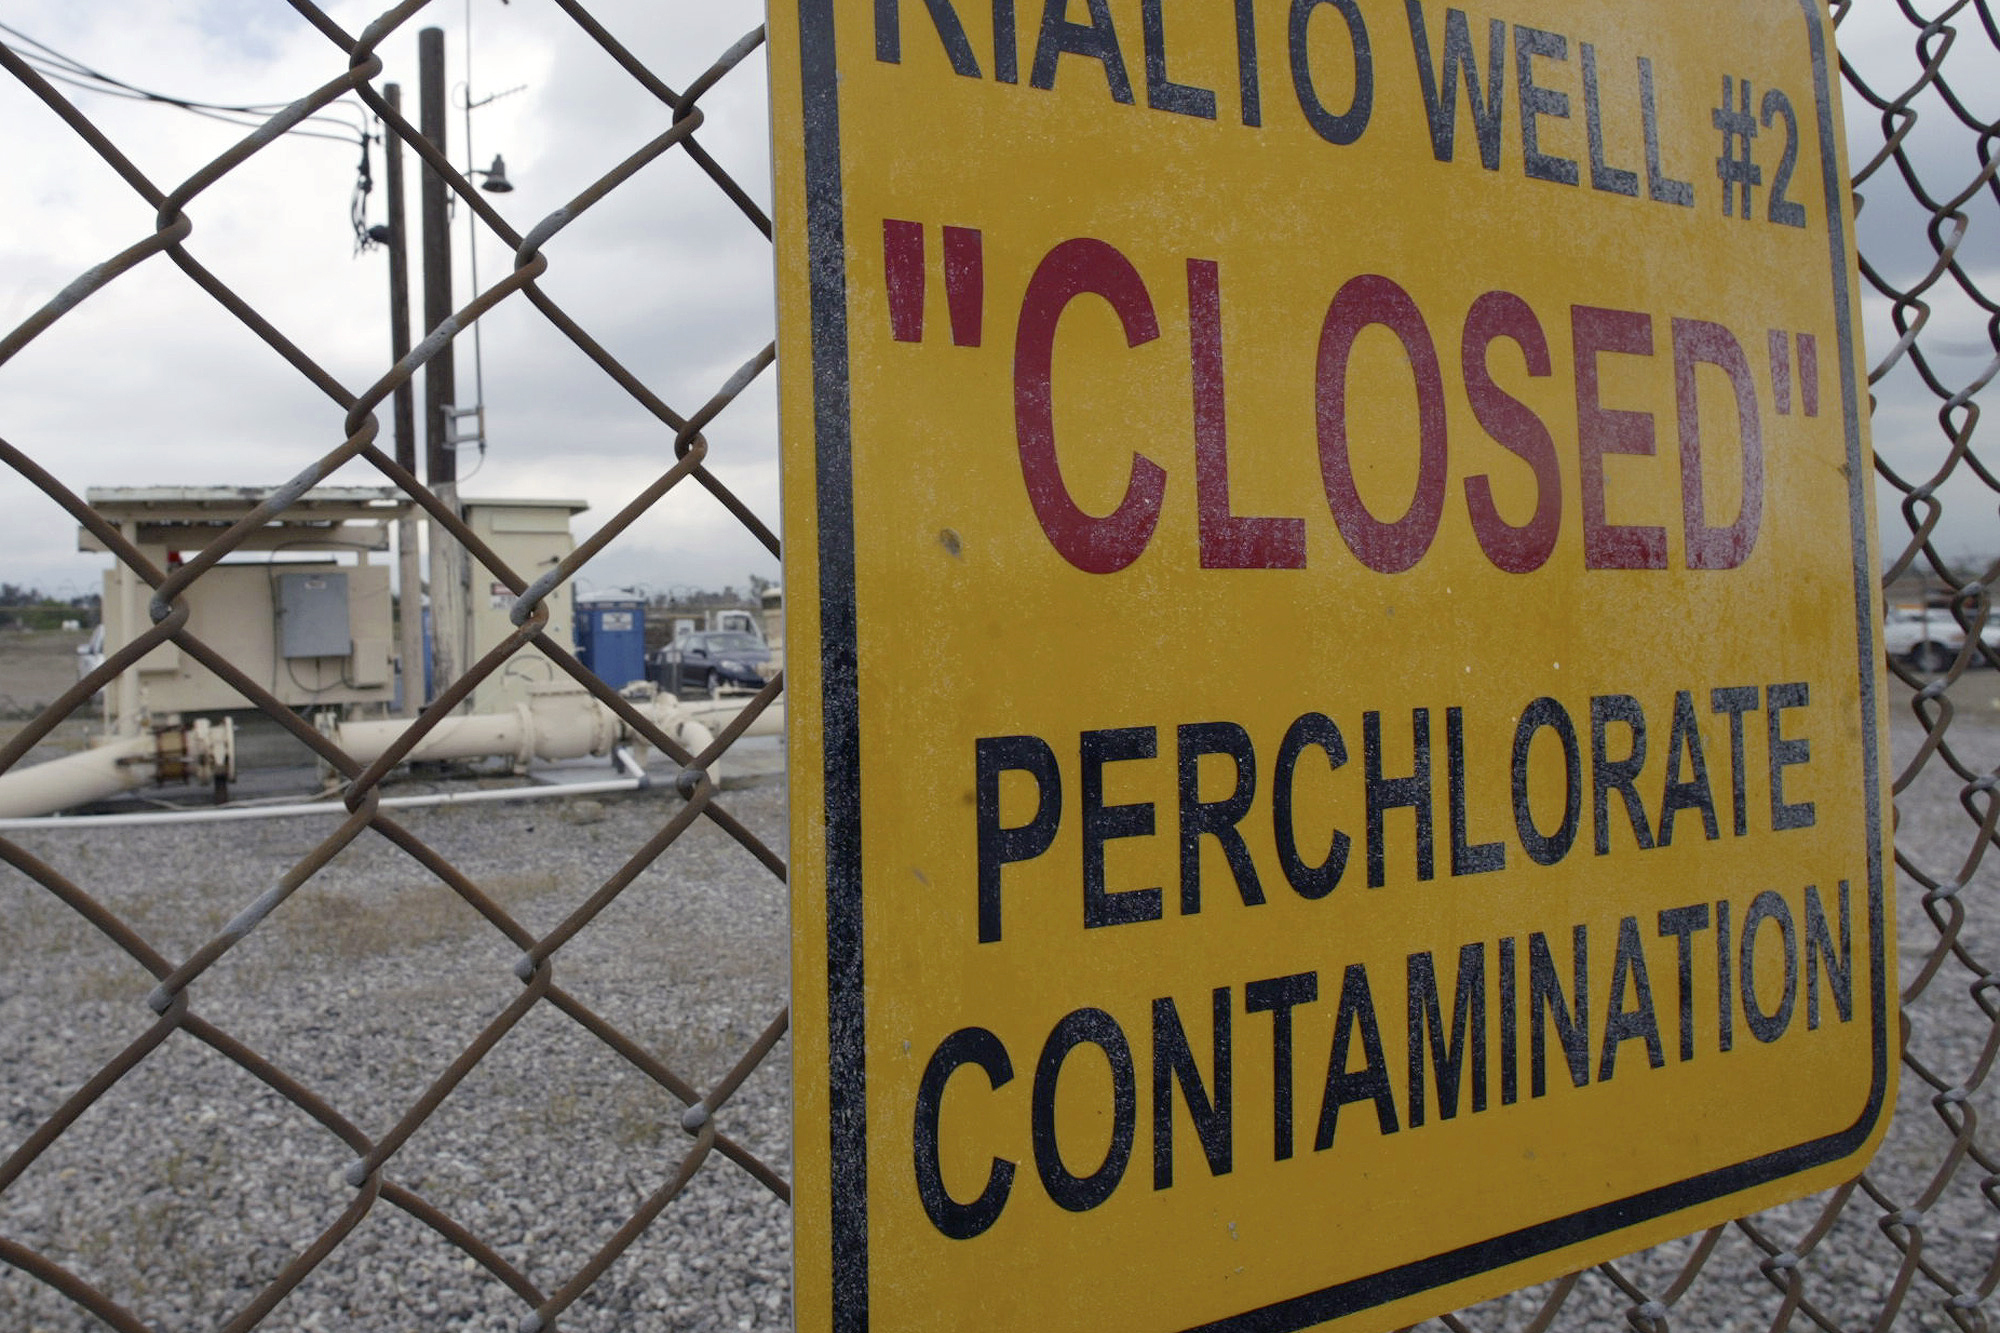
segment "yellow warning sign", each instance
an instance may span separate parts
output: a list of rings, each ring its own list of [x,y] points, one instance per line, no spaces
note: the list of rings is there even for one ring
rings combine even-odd
[[[1610,0],[1525,0],[1486,10],[1402,0],[781,0],[771,5],[792,755],[797,1318],[801,1329],[1388,1329],[1836,1182],[1859,1170],[1893,1104],[1893,963],[1863,368],[1831,29],[1814,0],[1635,6]]]

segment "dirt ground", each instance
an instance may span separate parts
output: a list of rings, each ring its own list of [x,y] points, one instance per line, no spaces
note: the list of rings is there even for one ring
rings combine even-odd
[[[77,680],[77,647],[89,639],[89,630],[70,632],[0,631],[0,745],[12,739],[26,723]],[[86,744],[89,733],[101,729],[101,712],[95,703],[80,708],[28,756],[29,763],[81,748]]]
[[[0,716],[17,721],[46,705],[77,680],[76,649],[89,639],[89,630],[69,632],[0,631]]]

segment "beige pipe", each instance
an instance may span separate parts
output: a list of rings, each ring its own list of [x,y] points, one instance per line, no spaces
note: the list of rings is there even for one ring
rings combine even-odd
[[[162,759],[199,782],[233,773],[233,732],[227,723],[217,726],[203,720],[183,729],[123,738],[85,752],[0,774],[0,820],[49,814],[159,783]],[[616,745],[641,743],[611,709],[572,684],[533,686],[530,701],[507,712],[449,716],[425,736],[405,759],[415,762],[507,757],[523,772],[534,759],[549,762],[610,754]],[[684,704],[668,695],[640,703],[638,708],[691,752],[698,755],[741,711],[748,697]],[[409,724],[403,720],[331,722],[328,736],[358,762],[371,764],[400,739]],[[767,709],[745,731],[753,737],[783,732],[782,704]],[[710,780],[721,784],[720,764],[710,767]]]
[[[749,700],[747,696],[742,698],[701,701],[675,704],[670,698],[657,699],[654,705],[644,709],[664,726],[672,725],[653,710],[662,704],[675,721],[683,719],[700,723],[712,733],[720,733],[733,721]],[[746,736],[780,735],[784,732],[785,710],[782,698],[756,717],[744,732]]]
[[[460,760],[491,756],[510,756],[521,770],[534,758],[547,762],[607,755],[619,744],[633,745],[642,742],[611,709],[577,686],[563,684],[533,686],[529,702],[508,712],[447,717],[407,756],[411,760]],[[697,752],[731,723],[742,710],[747,698],[682,703],[669,696],[658,696],[636,706],[660,728]],[[372,762],[400,738],[408,723],[393,720],[336,723],[327,734],[359,762]],[[785,723],[782,704],[776,704],[754,719],[744,734],[754,736],[781,734]],[[690,744],[686,729],[699,727],[701,744]]]
[[[493,756],[511,756],[522,768],[534,754],[535,728],[525,704],[509,712],[449,716],[427,733],[405,758],[407,762],[464,760]],[[337,722],[326,728],[329,739],[361,764],[371,763],[398,742],[411,725],[405,720]]]
[[[0,775],[0,817],[16,817],[41,814],[101,799],[151,784],[154,779],[156,746],[152,735],[121,738],[103,746]]]
[[[549,762],[610,754],[625,729],[614,713],[576,685],[532,685],[530,701],[505,712],[448,716],[424,736],[405,758],[409,761],[462,760],[493,756],[511,758],[516,768],[524,771],[534,758]],[[401,720],[332,723],[327,729],[328,737],[359,762],[371,763],[399,740],[410,724]]]
[[[187,727],[118,738],[83,752],[0,774],[0,819],[41,815],[103,799],[162,781],[163,766],[172,771],[169,777],[202,782],[233,774],[233,729],[227,722],[217,727],[201,720]]]

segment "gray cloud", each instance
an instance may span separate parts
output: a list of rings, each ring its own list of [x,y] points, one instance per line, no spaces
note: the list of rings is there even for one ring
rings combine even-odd
[[[275,483],[342,438],[342,411],[227,316],[160,256],[85,303],[0,372],[0,435],[46,461],[75,487],[148,482]],[[773,335],[770,246],[681,152],[657,160],[550,240],[544,289],[679,412],[692,411]],[[384,254],[354,256],[345,213],[357,154],[352,146],[288,137],[196,199],[189,247],[353,391],[374,382],[389,366]],[[523,233],[669,126],[671,115],[554,7],[473,0],[475,96],[514,89],[471,115],[478,163],[503,152],[517,189],[494,204]],[[587,498],[583,531],[672,463],[670,435],[517,296],[486,317],[481,330],[491,449],[462,459],[469,492]],[[108,0],[86,6],[25,0],[8,21],[111,72],[179,94],[228,101],[288,100],[344,70],[344,57],[288,9],[242,0],[175,6]],[[0,230],[0,323],[19,321],[76,275],[152,232],[152,210],[16,83],[0,80],[0,121],[23,129],[0,189],[0,209],[23,224]],[[587,576],[592,582],[723,583],[777,568],[707,497],[689,490],[634,527]],[[660,76],[683,88],[764,15],[744,0],[677,7],[669,24],[648,0],[600,0],[592,12]],[[76,96],[155,181],[169,187],[233,144],[243,132],[162,108]],[[17,582],[89,583],[103,562],[74,553],[74,525],[16,478],[0,475],[0,499],[12,519],[0,536],[0,563]],[[760,51],[705,96],[702,142],[768,210],[767,94]],[[711,467],[776,525],[776,407],[769,373],[710,427]],[[1929,268],[1922,213],[1891,168],[1870,181],[1857,231],[1872,262],[1901,284]],[[1935,399],[1904,366],[1878,386],[1877,445],[1892,464],[1915,476],[1942,451]],[[1900,89],[1918,76],[1912,28],[1889,6],[1854,6],[1841,34],[1849,58],[1876,87]],[[1994,355],[1984,310],[1954,290],[1940,290],[1920,345],[1955,385],[1973,383]],[[1958,194],[1980,169],[1971,139],[1929,93],[1908,150],[1920,178],[1938,195]],[[451,81],[464,79],[463,7],[437,4],[383,42],[384,81],[398,81],[415,119],[417,27],[431,21],[445,28]],[[1999,83],[1990,46],[1971,32],[1946,62],[1954,86],[1990,102]],[[1946,546],[1993,545],[1992,499],[1954,486]],[[1963,256],[1982,282],[2000,278],[1991,193],[1972,199]],[[1881,138],[1874,113],[1848,92],[1850,152],[1861,161]],[[489,236],[478,247],[479,278],[490,286],[512,267],[505,246]],[[1871,350],[1894,342],[1886,301],[1870,297],[1863,310]],[[471,299],[464,211],[454,229],[457,301]],[[356,0],[330,10],[349,31],[360,31],[378,7]],[[459,339],[461,398],[471,395],[471,339]],[[453,112],[451,156],[464,161],[463,116]],[[379,151],[370,221],[384,217]]]
[[[0,431],[77,487],[154,482],[269,484],[290,475],[344,437],[343,412],[158,256],[74,310],[0,373]],[[772,335],[769,245],[678,153],[667,155],[551,241],[546,290],[677,410],[691,412]],[[353,392],[389,368],[385,256],[353,257],[345,213],[357,149],[286,138],[195,199],[188,248]],[[672,462],[671,436],[516,296],[482,324],[492,449],[462,459],[468,493],[572,495],[592,502],[582,532]],[[476,6],[476,94],[529,85],[473,113],[479,162],[504,151],[518,191],[495,201],[522,232],[668,126],[671,116],[554,9]],[[69,6],[28,5],[10,21],[108,72],[179,95],[222,101],[288,100],[343,71],[341,55],[295,16],[263,4],[213,3],[169,14],[144,4],[96,5],[85,24]],[[12,81],[0,86],[0,117],[32,127],[35,150],[0,190],[0,207],[38,223],[0,240],[0,310],[19,321],[81,271],[152,232],[152,209]],[[677,497],[616,542],[593,581],[741,582],[748,569],[775,574],[771,558],[720,520],[713,500]],[[77,95],[79,102],[159,186],[169,189],[244,133],[171,110]],[[598,4],[596,15],[667,76],[685,83],[761,17],[761,5],[715,4],[667,28],[648,4]],[[75,555],[74,524],[17,478],[0,478],[0,499],[17,518],[0,541],[10,576],[62,586],[91,583],[102,560]],[[762,384],[710,428],[713,467],[775,525],[775,408]],[[712,91],[712,123],[701,136],[760,199],[769,196],[761,56]],[[415,23],[383,44],[384,80],[403,83],[405,113],[416,119]],[[464,77],[463,10],[437,5],[421,19],[446,27],[449,78]],[[480,280],[490,286],[512,267],[504,246],[489,237],[480,245]],[[455,229],[457,303],[471,299],[464,211]],[[332,11],[353,32],[374,16],[372,6],[349,3]],[[461,400],[472,397],[471,339],[459,344]],[[451,156],[463,161],[462,115],[453,113]],[[370,221],[383,219],[380,151]],[[416,159],[404,157],[414,204]],[[374,480],[350,468],[342,482]]]

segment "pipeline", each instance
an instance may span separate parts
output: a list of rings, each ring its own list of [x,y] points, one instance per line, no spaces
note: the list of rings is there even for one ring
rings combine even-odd
[[[352,812],[340,799],[297,802],[177,808],[144,812],[68,816],[58,815],[0,818],[0,833],[53,829],[92,829],[190,823],[217,823],[308,816],[344,816]],[[644,790],[652,781],[641,769],[637,775],[595,782],[541,783],[517,787],[436,792],[381,798],[379,808],[388,810],[554,798],[574,798]],[[616,753],[629,759],[622,749]]]
[[[136,736],[117,738],[75,754],[0,775],[0,818],[40,815],[150,786],[174,782],[214,784],[221,791],[234,775],[234,730],[228,719],[215,724],[203,719],[186,726],[160,726]]]
[[[609,755],[619,745],[642,749],[645,741],[610,708],[573,683],[563,682],[529,686],[529,700],[503,712],[446,717],[405,755],[405,762],[466,760],[493,757],[509,758],[517,772],[525,773],[534,760],[549,762]],[[726,699],[684,703],[668,693],[632,701],[639,712],[690,752],[699,753],[741,712],[748,699]],[[360,763],[372,763],[401,739],[408,724],[401,720],[344,721],[328,718],[320,728],[332,742]],[[745,735],[774,735],[783,732],[783,706],[779,703],[761,713],[746,729]]]
[[[158,783],[200,780],[225,784],[234,774],[233,726],[199,719],[190,725],[162,727],[137,737],[119,739],[86,752],[0,774],[0,819],[17,819],[49,814]],[[620,747],[644,749],[645,739],[579,685],[565,683],[531,685],[529,701],[502,712],[446,717],[403,758],[409,762],[507,758],[521,774],[536,760],[547,762],[608,755]],[[697,755],[742,711],[747,699],[728,699],[683,703],[669,694],[633,702],[660,730]],[[329,716],[319,726],[332,742],[363,765],[373,762],[398,742],[409,724],[402,720],[341,721]],[[765,710],[747,726],[746,735],[780,735],[785,721],[781,702]],[[719,783],[722,777],[711,764],[709,778]],[[177,812],[147,817],[170,820]]]

